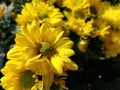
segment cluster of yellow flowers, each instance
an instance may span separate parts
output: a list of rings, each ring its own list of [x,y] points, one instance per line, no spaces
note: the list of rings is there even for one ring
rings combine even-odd
[[[66,88],[64,84],[65,84],[63,79],[59,78],[61,80],[55,79],[54,75],[55,76],[57,77],[62,76],[66,76],[66,71],[69,70],[77,70],[78,66],[69,58],[70,56],[74,55],[74,50],[72,50],[72,47],[74,43],[68,37],[64,36],[64,30],[62,30],[63,26],[61,26],[63,15],[60,11],[53,6],[51,6],[45,2],[33,0],[31,3],[26,3],[26,4],[23,9],[21,14],[17,17],[16,21],[18,22],[20,31],[16,34],[15,42],[16,42],[14,46],[7,54],[7,58],[9,59],[4,68],[1,70],[4,76],[4,77],[1,78],[1,84],[5,90],[11,90],[50,90],[50,88],[53,82],[56,82],[56,84],[61,84],[59,85],[60,87],[58,88],[62,89]],[[39,80],[39,77],[43,78]],[[10,80],[14,78],[14,81]]]
[[[75,32],[81,39],[77,45],[81,52],[85,52],[89,41],[86,37],[96,38],[94,37],[99,37],[100,40],[103,41],[103,48],[106,48],[103,52],[107,58],[116,57],[120,52],[120,39],[119,41],[120,33],[120,27],[119,29],[120,21],[119,17],[120,13],[120,5],[115,6],[111,6],[109,2],[98,0],[84,0],[60,0],[46,0],[33,0],[29,3],[26,3],[23,7],[21,14],[18,14],[16,20],[19,26],[19,32],[16,33],[15,44],[12,49],[8,50],[7,57],[9,59],[1,71],[4,76],[1,79],[1,83],[2,87],[6,90],[50,90],[53,83],[59,86],[59,90],[69,89],[65,85],[64,78],[54,78],[61,76],[67,76],[66,71],[69,70],[78,70],[78,65],[69,58],[75,54],[73,49],[74,41],[70,40],[69,35],[70,31]],[[1,13],[1,8],[0,11]]]
[[[119,17],[120,11],[120,4],[119,4],[112,6],[110,3],[110,2],[99,0],[92,0],[92,3],[91,0],[65,0],[63,4],[63,6],[67,8],[68,9],[64,11],[64,13],[68,20],[68,24],[70,29],[71,30],[80,36],[81,39],[80,40],[78,43],[78,48],[79,48],[81,52],[85,52],[88,44],[89,44],[89,39],[86,37],[89,37],[94,38],[99,37],[99,39],[103,42],[102,47],[103,49],[104,47],[103,53],[106,57],[107,58],[116,57],[119,53],[120,55],[120,50],[119,45],[120,47],[120,42],[119,37],[120,29],[119,25],[120,25],[119,21],[120,21]]]

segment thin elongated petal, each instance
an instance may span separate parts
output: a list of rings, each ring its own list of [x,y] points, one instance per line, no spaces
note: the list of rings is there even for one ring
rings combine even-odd
[[[49,74],[43,75],[42,77],[43,83],[45,90],[50,90],[50,88],[53,82],[54,78],[54,73],[52,69],[51,68],[47,68],[49,69]]]
[[[71,70],[78,70],[78,65],[74,62],[68,58],[66,57],[61,57],[62,62],[63,60],[64,66],[65,68]]]
[[[57,55],[54,55],[51,59],[51,63],[54,69],[55,73],[56,73],[61,75],[63,72],[63,65],[64,65],[62,61],[61,62],[61,58]]]
[[[59,39],[55,45],[55,48],[71,48],[72,47],[74,43],[67,37],[62,37],[64,38]]]
[[[74,55],[75,52],[71,49],[67,48],[58,48],[57,51],[59,54],[64,56],[69,57],[73,55]]]

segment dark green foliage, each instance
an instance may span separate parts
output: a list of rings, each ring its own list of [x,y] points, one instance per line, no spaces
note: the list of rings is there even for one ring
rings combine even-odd
[[[101,0],[104,1],[109,1],[112,5],[116,5],[114,4],[120,3],[120,0]]]
[[[14,12],[16,13],[20,13],[23,5],[27,2],[31,2],[31,0],[12,0],[12,1],[14,4]]]

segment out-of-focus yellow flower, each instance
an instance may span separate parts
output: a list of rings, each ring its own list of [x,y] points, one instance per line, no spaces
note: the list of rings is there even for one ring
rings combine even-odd
[[[63,68],[71,70],[77,70],[78,68],[78,66],[70,59],[68,58],[73,55],[74,55],[74,51],[71,49],[73,45],[73,42],[67,37],[62,37],[62,36],[64,32],[60,29],[62,28],[54,28],[48,27],[45,25],[44,24],[40,27],[38,26],[36,22],[32,22],[32,23],[27,25],[27,27],[22,30],[20,31],[22,32],[18,32],[16,36],[15,41],[16,42],[15,47],[14,47],[9,51],[7,55],[8,59],[17,59],[25,61],[21,58],[25,57],[27,59],[25,65],[26,69],[30,70],[35,73],[43,76],[43,78],[44,76],[43,85],[45,80],[47,84],[47,86],[44,86],[50,88],[50,86],[53,81],[51,81],[54,76],[54,73],[60,75],[63,73]],[[48,81],[46,80],[51,79]],[[48,84],[49,82],[49,86]]]
[[[81,37],[89,36],[94,38],[94,37],[98,36],[102,37],[110,32],[109,31],[108,29],[111,27],[108,24],[107,26],[107,22],[106,22],[99,17],[99,15],[101,15],[104,11],[104,10],[108,9],[105,7],[109,6],[109,3],[105,2],[103,2],[100,0],[93,0],[93,2],[90,1],[92,0],[81,0],[75,1],[65,0],[64,2],[64,6],[68,8],[69,10],[70,8],[70,12],[68,9],[68,11],[66,10],[64,11],[65,15],[66,16],[68,20],[68,24],[70,28],[70,30],[74,31],[76,33]],[[78,2],[79,2],[79,4],[75,3]]]
[[[88,8],[90,4],[89,3],[87,0],[76,0],[78,1],[74,0],[65,0],[63,6],[63,7],[67,7],[65,8],[69,9],[64,11],[65,15],[68,19],[68,20],[72,17],[76,18],[77,19],[85,19],[88,15]]]
[[[82,37],[86,36],[90,36],[93,29],[92,26],[93,20],[90,21],[86,23],[84,19],[77,19],[73,17],[70,18],[68,24],[69,22],[69,27],[70,27],[73,32],[74,30],[74,32]]]
[[[38,81],[37,76],[35,77],[33,77],[34,73],[30,71],[25,69],[24,64],[23,62],[18,62],[20,61],[13,62],[16,60],[9,60],[1,71],[4,76],[1,78],[1,83],[2,87],[6,90],[38,90],[38,87],[39,86],[40,86],[41,83],[39,83],[43,81]],[[43,86],[40,87],[39,88],[43,88]],[[40,90],[42,89],[39,89]]]
[[[20,15],[19,13],[16,19],[17,23],[20,25],[26,26],[27,23],[32,23],[30,22],[35,21],[39,23],[40,24],[45,23],[49,25],[50,24],[54,25],[59,23],[59,21],[60,23],[63,17],[62,13],[60,12],[58,8],[56,8],[53,6],[49,6],[49,4],[47,4],[38,0],[36,1],[37,0],[33,1],[30,3],[26,3],[25,6],[24,6],[22,11]]]
[[[104,2],[101,0],[94,0],[90,1],[92,0],[86,0],[88,1],[90,5],[89,4],[88,10],[89,16],[95,17],[99,17],[102,13],[103,14],[106,9],[106,7],[107,9],[109,5],[110,7],[110,3],[105,1]]]
[[[61,90],[70,90],[64,85],[66,84],[64,79],[66,79],[64,76],[63,78],[59,78],[54,80],[55,85],[59,85],[58,89]]]
[[[116,29],[119,29],[120,31],[120,21],[119,23],[120,19],[120,16],[119,18],[120,12],[120,4],[116,5],[118,6],[109,6],[108,9],[107,8],[102,16],[103,19],[107,21],[108,21],[109,24]]]
[[[120,47],[119,49],[120,45],[120,38],[119,40],[120,36],[120,30],[111,30],[110,34],[106,35],[107,36],[100,39],[103,41],[103,46],[105,49],[104,54],[105,54],[107,58],[116,57],[119,53],[120,55]]]
[[[91,37],[93,37],[93,38],[97,36],[102,37],[103,37],[111,32],[108,30],[110,29],[110,25],[107,24],[107,22],[101,19],[97,19],[93,21],[95,22],[92,23],[92,27],[93,29],[91,33]]]
[[[94,38],[94,37],[98,36],[103,37],[110,32],[109,31],[110,26],[106,21],[101,19],[102,18],[98,19],[92,19],[88,21],[84,20],[86,19],[79,18],[75,18],[72,14],[71,18],[69,15],[68,19],[68,23],[70,30],[74,31],[75,33],[82,37],[89,36]]]
[[[2,8],[0,8],[0,19],[2,16]]]
[[[87,48],[87,47],[89,43],[87,40],[81,40],[80,42],[79,40],[77,47],[78,45],[78,47],[81,52],[86,52]]]
[[[2,4],[0,4],[0,20],[5,12],[6,12],[7,8],[6,4],[4,3]]]

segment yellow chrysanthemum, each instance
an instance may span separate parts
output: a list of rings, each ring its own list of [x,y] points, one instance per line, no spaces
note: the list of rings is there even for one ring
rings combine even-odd
[[[24,63],[22,62],[15,61],[17,62],[14,61],[16,60],[10,60],[10,62],[9,60],[1,71],[4,76],[1,78],[1,86],[6,90],[42,90],[39,88],[43,88],[42,83],[42,81],[38,81],[37,76],[35,77],[33,72],[29,71],[31,70],[26,70],[24,66]],[[39,87],[40,86],[42,87]]]
[[[89,2],[86,0],[76,0],[78,1],[74,0],[65,0],[63,6],[64,7],[68,8],[68,10],[65,9],[64,14],[65,12],[65,16],[69,19],[68,20],[72,17],[76,18],[77,19],[86,19],[88,16],[88,9],[87,9],[89,6]]]
[[[17,23],[20,25],[26,26],[27,23],[32,23],[30,22],[35,21],[39,23],[39,24],[44,23],[49,24],[47,25],[51,24],[54,25],[60,22],[61,22],[61,21],[63,17],[62,13],[60,13],[59,9],[58,9],[53,6],[48,6],[50,5],[43,2],[36,0],[38,1],[34,0],[36,1],[32,1],[31,3],[26,3],[25,6],[24,6],[22,11],[20,15],[19,13],[16,19]]]
[[[94,0],[90,1],[92,0],[87,0],[89,3],[90,4],[88,10],[89,16],[98,17],[99,17],[99,15],[103,14],[103,13],[106,9],[106,7],[107,9],[109,5],[110,7],[110,3],[105,1],[99,0]]]
[[[73,55],[74,53],[75,52],[71,49],[73,45],[73,42],[67,37],[62,37],[63,33],[64,32],[60,29],[62,28],[55,28],[47,27],[46,25],[42,25],[40,28],[36,23],[37,22],[33,22],[30,24],[28,24],[26,28],[20,32],[17,33],[15,40],[16,43],[14,47],[9,51],[7,55],[8,59],[19,59],[21,62],[21,60],[25,61],[21,58],[25,57],[27,60],[25,65],[26,67],[26,69],[30,70],[35,73],[43,76],[43,84],[47,87],[45,88],[50,88],[51,85],[53,81],[54,73],[61,75],[63,73],[63,69],[77,70],[78,67],[77,66],[74,62],[69,59],[69,57]]]
[[[101,39],[103,42],[103,46],[105,49],[105,51],[104,52],[107,58],[116,57],[119,53],[120,55],[120,30],[111,30],[111,33],[109,34],[105,37]]]
[[[91,32],[91,37],[97,37],[95,36],[103,37],[111,32],[108,30],[110,29],[110,25],[107,24],[107,22],[101,19],[97,19],[93,21],[95,22],[92,23],[92,28],[93,30]]]
[[[68,24],[71,30],[72,30],[76,33],[82,37],[87,36],[95,37],[98,36],[102,37],[110,32],[107,30],[111,27],[110,26],[106,24],[108,23],[104,21],[99,17],[97,16],[103,13],[102,12],[105,10],[103,9],[107,9],[104,7],[106,7],[110,4],[106,2],[102,2],[101,0],[93,0],[93,2],[92,2],[89,0],[79,0],[75,2],[74,0],[73,1],[73,2],[69,0],[65,0],[64,2],[64,6],[70,9],[70,12],[69,10],[64,11],[65,15],[66,16],[68,20]],[[98,8],[101,6],[103,6],[102,8]],[[76,2],[80,2],[78,3],[76,5]],[[101,12],[97,12],[100,11],[101,11]],[[68,2],[69,1],[71,2]],[[101,5],[98,5],[99,4]]]
[[[102,16],[103,19],[107,21],[108,21],[109,24],[116,29],[119,29],[120,31],[120,21],[119,23],[120,19],[120,16],[119,18],[120,12],[120,5],[116,5],[118,6],[109,6],[108,10],[107,8],[106,10]]]
[[[90,36],[92,31],[93,31],[92,24],[93,24],[93,20],[90,20],[90,21],[86,23],[84,19],[77,19],[73,17],[72,16],[69,20],[68,24],[72,31],[73,31],[77,34],[83,37],[86,36]]]
[[[52,66],[53,66],[56,73],[62,74],[62,70],[63,66],[68,67],[71,69],[77,69],[76,63],[75,65],[68,57],[72,56],[74,53],[75,52],[71,49],[73,45],[73,42],[67,37],[62,37],[63,33],[60,28],[50,28],[43,25],[40,28],[34,21],[33,23],[28,25],[27,28],[27,30],[22,30],[22,32],[17,33],[15,41],[16,43],[15,47],[14,47],[9,51],[7,56],[9,60],[10,59],[14,59],[23,57],[23,55],[26,55],[26,58],[30,59],[30,61],[28,59],[28,62],[36,61],[37,62],[37,59],[39,61],[43,61],[42,60],[46,62],[46,64],[49,60]],[[36,57],[35,56],[37,56],[36,59],[36,60],[30,58]],[[71,65],[74,67],[69,67],[69,65]],[[33,68],[35,68],[34,65]],[[17,54],[17,58],[16,56]],[[39,55],[38,57],[37,55]]]
[[[82,37],[87,36],[95,37],[97,36],[104,37],[107,33],[108,35],[110,26],[109,24],[108,26],[107,22],[101,19],[93,19],[86,21],[86,19],[78,18],[74,17],[74,15],[71,15],[71,17],[68,17],[68,24],[71,30],[74,31],[74,32]]]

